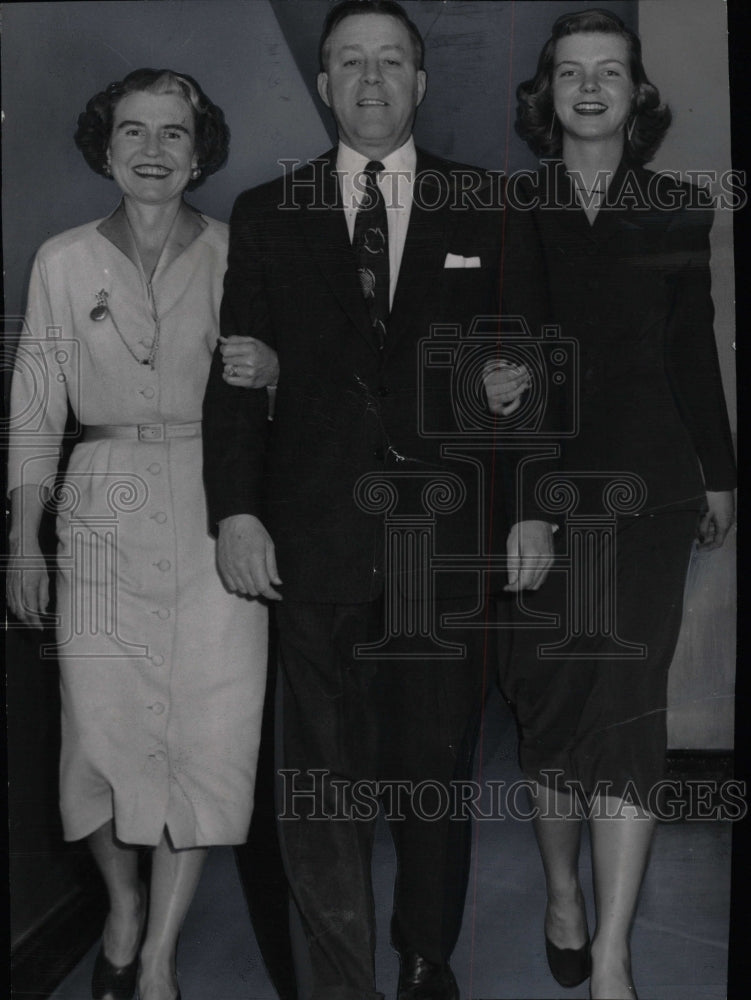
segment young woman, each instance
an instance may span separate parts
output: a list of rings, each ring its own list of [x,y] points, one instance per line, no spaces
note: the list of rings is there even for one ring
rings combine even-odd
[[[538,174],[511,188],[504,282],[510,311],[560,325],[562,336],[576,340],[579,352],[579,391],[563,395],[562,410],[566,428],[576,426],[576,434],[563,439],[559,484],[539,484],[551,505],[580,519],[609,517],[613,532],[590,535],[580,574],[555,567],[538,593],[521,595],[520,613],[546,614],[561,627],[517,630],[511,659],[502,666],[502,685],[520,721],[522,769],[536,782],[537,834],[547,883],[546,944],[551,971],[562,986],[574,986],[590,975],[592,998],[633,998],[629,934],[655,825],[650,793],[662,776],[666,750],[667,675],[681,621],[684,580],[696,529],[703,548],[720,547],[734,519],[734,459],[712,328],[708,240],[712,217],[697,189],[644,169],[670,124],[670,114],[644,72],[639,39],[608,11],[592,10],[559,17],[540,57],[536,77],[519,85],[517,130],[544,162]],[[578,874],[581,815],[576,790],[588,797],[596,898],[596,927],[591,942]],[[564,518],[556,535],[559,552],[573,558],[572,521]],[[488,403],[503,414],[492,385],[502,373],[488,378]]]

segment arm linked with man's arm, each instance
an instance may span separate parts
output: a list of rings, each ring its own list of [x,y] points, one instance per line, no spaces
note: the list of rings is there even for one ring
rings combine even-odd
[[[543,408],[539,443],[529,439],[507,450],[507,513],[511,528],[507,541],[509,565],[507,590],[537,589],[542,585],[553,562],[553,540],[554,522],[551,514],[539,506],[537,486],[541,479],[560,470],[560,438],[558,433],[563,421],[563,400],[544,371],[531,371],[532,379],[541,383],[536,389],[546,388],[549,392],[541,402]],[[551,323],[547,269],[534,213],[511,207],[507,201],[504,211],[503,242],[501,257],[501,299],[503,316],[522,316],[533,338],[540,338],[543,327]],[[548,365],[547,352],[543,349],[536,352],[539,364]],[[501,357],[504,346],[501,340]]]
[[[268,397],[265,389],[249,389],[230,385],[222,378],[223,361],[218,345],[212,361],[203,407],[204,474],[210,525],[218,535],[217,560],[220,572],[229,589],[253,596],[261,595],[274,599],[280,597],[272,584],[280,583],[276,567],[273,543],[261,521],[266,440],[268,431]],[[252,336],[269,344],[271,337],[271,326],[264,282],[263,256],[260,247],[263,226],[251,207],[252,192],[237,198],[230,222],[230,245],[220,315],[220,326],[223,337],[235,334]]]

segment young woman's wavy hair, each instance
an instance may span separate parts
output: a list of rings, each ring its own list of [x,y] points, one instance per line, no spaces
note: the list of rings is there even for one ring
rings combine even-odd
[[[578,33],[599,33],[616,35],[624,39],[628,49],[630,73],[635,87],[632,109],[626,125],[624,139],[624,157],[631,165],[642,165],[654,157],[673,119],[669,108],[661,102],[659,91],[648,79],[643,65],[640,39],[614,13],[603,9],[592,9],[563,15],[554,22],[551,36],[541,51],[535,76],[517,87],[517,108],[516,131],[524,139],[535,154],[543,158],[560,157],[562,149],[562,128],[554,112],[553,83],[556,44],[561,38]]]
[[[228,159],[230,132],[225,120],[223,111],[208,98],[194,79],[186,74],[179,74],[172,71],[143,68],[133,71],[122,80],[113,82],[89,100],[84,111],[80,114],[74,139],[89,166],[98,174],[108,177],[107,152],[111,137],[115,107],[122,98],[131,93],[178,94],[192,107],[194,117],[196,157],[200,175],[187,183],[188,191],[198,187],[206,177],[220,169]]]

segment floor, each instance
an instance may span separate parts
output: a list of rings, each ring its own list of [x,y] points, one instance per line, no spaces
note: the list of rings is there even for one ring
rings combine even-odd
[[[640,1000],[723,1000],[726,995],[727,941],[730,886],[731,823],[701,822],[660,823],[633,933],[632,946],[635,980]],[[531,825],[520,819],[508,818],[477,821],[472,875],[462,933],[452,963],[463,997],[486,1000],[523,1000],[561,997],[562,991],[551,977],[545,963],[542,921],[545,888]],[[178,966],[183,1000],[277,1000],[254,940],[231,849],[213,849],[182,934]],[[379,827],[373,864],[379,925],[377,961],[378,986],[388,1000],[395,998],[398,962],[388,943],[388,921],[394,860],[386,825]],[[486,712],[480,749],[481,780],[511,783],[520,778],[516,760],[514,727],[506,706],[494,694]],[[95,946],[53,994],[54,1000],[87,1000]],[[591,924],[593,911],[591,878],[586,840],[582,852],[582,876]],[[588,997],[587,984],[564,992],[572,1000]]]

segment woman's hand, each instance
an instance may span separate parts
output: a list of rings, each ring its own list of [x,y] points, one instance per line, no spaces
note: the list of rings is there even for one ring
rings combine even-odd
[[[247,388],[263,388],[276,385],[279,375],[279,366],[276,352],[263,342],[251,337],[243,337],[234,335],[228,338],[219,337],[221,354],[224,362],[223,379],[230,385]]]
[[[527,368],[523,365],[517,365],[499,360],[490,362],[486,365],[483,374],[483,380],[489,409],[493,414],[505,416],[510,415],[520,406],[523,393],[530,388],[531,380]]]
[[[45,628],[40,616],[47,610],[49,602],[49,578],[45,562],[38,540],[43,508],[43,497],[38,484],[28,484],[10,491],[11,511],[11,525],[9,535],[9,563],[6,578],[6,594],[9,610],[23,623],[40,630]]]
[[[49,602],[49,578],[42,553],[37,542],[27,542],[23,547],[22,555],[20,541],[11,539],[10,546],[10,557],[6,579],[6,589],[8,608],[21,622],[41,630],[44,626],[40,616],[47,610]]]
[[[698,528],[699,548],[706,550],[716,549],[722,546],[729,530],[735,521],[735,505],[733,491],[711,492],[707,491],[706,496],[708,510],[701,516]]]

